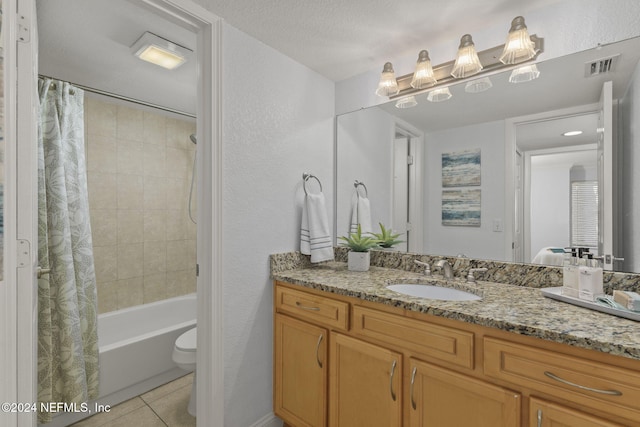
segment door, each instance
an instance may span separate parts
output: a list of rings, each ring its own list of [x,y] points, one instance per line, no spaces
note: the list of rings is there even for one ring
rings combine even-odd
[[[415,359],[410,359],[409,408],[409,427],[459,427],[463,426],[486,427],[520,427],[520,410],[521,400],[519,394],[448,370],[437,367]]]
[[[329,400],[330,426],[335,427],[393,427],[402,425],[402,359],[399,353],[337,333],[330,336],[330,379]]]
[[[514,224],[513,247],[513,262],[524,262],[523,245],[524,212],[525,200],[523,189],[524,184],[523,181],[524,172],[523,153],[516,149],[515,158],[515,180],[514,184],[515,188]]]
[[[37,343],[37,282],[35,277],[37,254],[37,173],[36,151],[38,98],[36,85],[37,41],[35,6],[34,0],[19,0],[14,2],[3,1],[4,72],[5,102],[6,182],[4,199],[5,211],[5,237],[6,253],[4,282],[0,282],[0,295],[3,326],[0,330],[2,379],[0,386],[3,402],[35,402],[37,394],[36,379]],[[35,426],[36,414],[26,412],[14,413],[1,412],[0,416],[1,426]]]
[[[599,103],[597,154],[598,188],[598,254],[602,259],[604,270],[614,270],[614,236],[613,229],[614,207],[614,166],[613,115],[612,82],[608,80],[603,86]]]
[[[400,239],[404,241],[395,246],[396,250],[403,251],[407,251],[410,237],[410,231],[408,226],[409,220],[409,161],[410,139],[406,136],[395,138],[394,145],[393,187],[393,197],[392,228],[395,233],[401,233]]]
[[[327,330],[277,313],[275,319],[274,342],[274,412],[286,422],[296,426],[305,427],[317,427],[326,426],[327,351]]]
[[[609,422],[578,411],[532,397],[530,398],[529,423],[529,427],[621,427],[620,425]]]

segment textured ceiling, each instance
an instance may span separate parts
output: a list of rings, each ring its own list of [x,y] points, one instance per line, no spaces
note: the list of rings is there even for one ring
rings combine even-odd
[[[497,24],[504,23],[505,37],[513,17],[556,3],[561,0],[321,0],[195,0],[237,28],[285,54],[332,80],[339,81],[378,67],[391,58],[416,54],[421,50],[445,41],[458,40],[463,34],[475,32]],[[432,58],[435,63],[447,62],[450,58]],[[457,48],[455,44],[451,48],[453,57]]]

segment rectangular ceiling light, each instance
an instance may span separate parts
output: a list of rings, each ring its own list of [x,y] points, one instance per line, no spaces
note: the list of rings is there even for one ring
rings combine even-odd
[[[134,55],[143,60],[168,69],[174,69],[187,62],[187,55],[193,51],[149,32],[145,32],[131,47],[131,51]]]

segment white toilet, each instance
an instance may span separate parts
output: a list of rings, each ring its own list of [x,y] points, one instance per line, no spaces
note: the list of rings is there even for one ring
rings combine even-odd
[[[172,358],[178,367],[185,370],[194,372],[191,394],[187,410],[192,416],[196,417],[196,376],[195,372],[196,368],[197,332],[197,326],[180,335],[175,342]]]

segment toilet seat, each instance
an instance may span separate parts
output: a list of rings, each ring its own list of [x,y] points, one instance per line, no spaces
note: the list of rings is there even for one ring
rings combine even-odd
[[[178,350],[188,352],[195,352],[197,348],[197,326],[180,335],[175,342],[175,346]]]

